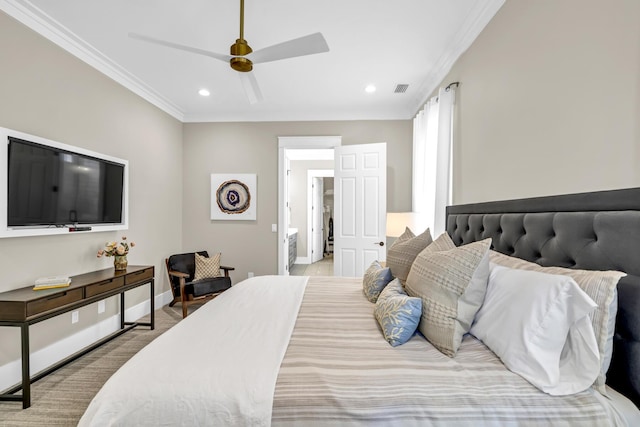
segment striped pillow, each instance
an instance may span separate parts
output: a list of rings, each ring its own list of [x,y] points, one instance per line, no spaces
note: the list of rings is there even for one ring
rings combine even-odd
[[[394,242],[388,250],[386,264],[391,270],[392,275],[397,278],[404,284],[414,261],[420,252],[433,242],[429,229],[418,236],[414,236],[410,229],[406,228],[405,232]]]
[[[220,262],[221,254],[217,253],[212,257],[208,258],[197,253],[195,253],[195,266],[194,281],[217,277],[221,277],[220,270]]]
[[[454,357],[461,343],[463,335],[469,331],[475,315],[481,306],[486,292],[489,273],[489,252],[491,238],[458,247],[456,247],[445,232],[435,242],[420,253],[413,264],[405,286],[408,294],[422,299],[422,314],[419,326],[419,330],[436,348],[449,357]]]

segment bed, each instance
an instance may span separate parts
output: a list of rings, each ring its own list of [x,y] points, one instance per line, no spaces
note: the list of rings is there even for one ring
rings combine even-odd
[[[616,321],[612,355],[603,393],[594,386],[575,393],[552,397],[505,367],[501,359],[473,334],[464,334],[454,357],[446,356],[419,333],[413,334],[403,345],[389,346],[373,314],[374,306],[363,294],[363,278],[262,276],[243,281],[192,314],[135,355],[110,378],[90,404],[78,425],[364,425],[503,426],[552,425],[567,426],[640,425],[640,378],[638,333],[640,310],[640,189],[620,190],[456,206],[447,208],[447,235],[459,248],[491,238],[492,262],[504,257],[509,261],[576,270],[616,270],[626,273],[617,284],[617,303],[606,308]]]

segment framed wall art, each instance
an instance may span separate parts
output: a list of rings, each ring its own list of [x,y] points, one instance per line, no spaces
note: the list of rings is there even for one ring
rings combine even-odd
[[[257,211],[257,183],[256,174],[211,174],[211,220],[255,220]]]

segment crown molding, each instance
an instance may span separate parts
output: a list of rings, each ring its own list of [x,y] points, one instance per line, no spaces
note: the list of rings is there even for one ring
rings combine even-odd
[[[184,122],[184,113],[179,107],[162,96],[139,79],[83,40],[67,28],[27,0],[0,0],[0,9],[10,16],[102,73],[178,120]]]
[[[243,113],[227,112],[186,114],[182,123],[223,122],[298,122],[307,121],[311,122],[318,121],[359,121],[394,120],[412,120],[413,118],[409,111],[389,111],[383,110],[377,111],[364,110],[356,112],[332,112],[326,113],[314,111],[308,112],[267,112]]]
[[[460,57],[471,45],[503,5],[506,0],[493,0],[483,4],[476,2],[473,9],[471,9],[461,27],[465,31],[461,31],[451,44],[451,49],[446,49],[445,54],[441,56],[433,68],[433,71],[426,76],[417,93],[423,94],[423,98],[417,99],[413,109],[415,115],[419,110],[428,100],[431,94],[438,86],[448,74],[455,63]]]

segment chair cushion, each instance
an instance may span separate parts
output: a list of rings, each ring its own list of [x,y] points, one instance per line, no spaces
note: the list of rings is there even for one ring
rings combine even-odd
[[[198,297],[218,292],[221,292],[231,287],[231,279],[228,277],[217,277],[213,278],[204,279],[185,284],[185,290],[187,294],[191,294],[195,297]]]

